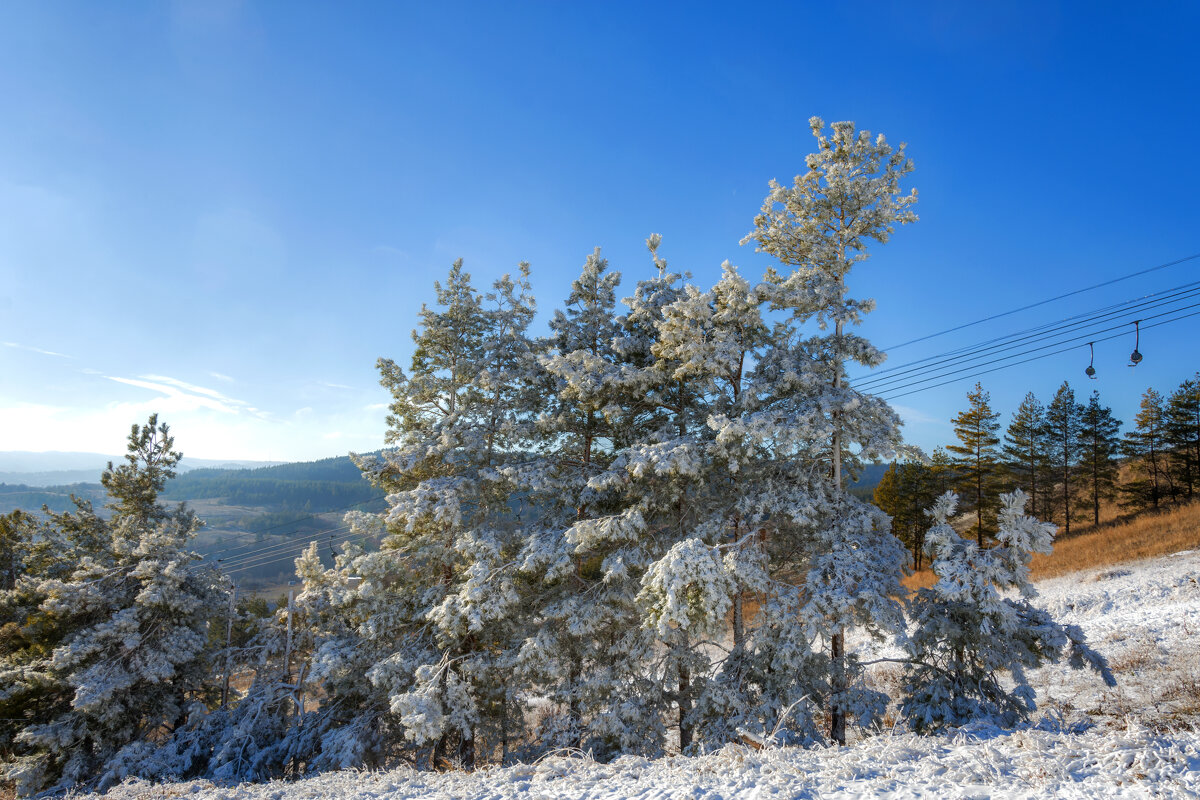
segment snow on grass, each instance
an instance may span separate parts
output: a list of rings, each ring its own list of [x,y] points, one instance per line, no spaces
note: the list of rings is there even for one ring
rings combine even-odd
[[[134,780],[107,793],[109,800],[191,797],[201,800],[283,800],[287,798],[332,798],[461,800],[583,798],[591,800],[694,798],[883,798],[1200,797],[1200,552],[1190,551],[1143,562],[1083,572],[1038,583],[1040,603],[1065,622],[1081,625],[1094,645],[1111,660],[1120,685],[1110,690],[1093,673],[1048,666],[1034,674],[1042,716],[1037,725],[1010,732],[983,725],[948,735],[923,737],[901,732],[881,733],[844,748],[753,750],[735,745],[701,758],[674,757],[653,761],[630,756],[606,765],[579,758],[552,757],[535,764],[481,770],[474,773],[437,773],[400,769],[376,773],[346,771],[318,775],[300,781],[223,787],[204,781],[157,786]]]

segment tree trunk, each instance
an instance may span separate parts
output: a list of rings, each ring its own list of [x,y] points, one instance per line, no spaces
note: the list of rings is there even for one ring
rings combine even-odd
[[[834,635],[832,641],[831,656],[833,663],[833,679],[832,683],[834,690],[831,699],[831,737],[838,745],[846,745],[846,717],[843,707],[846,684],[844,630],[840,629]]]
[[[978,547],[982,550],[984,546],[983,529],[983,518],[984,514],[982,476],[983,478],[983,468],[981,458],[977,457],[976,467],[977,473],[977,493],[976,502],[977,524],[977,535]]]
[[[846,741],[845,731],[846,727],[845,711],[842,707],[843,696],[847,687],[844,665],[844,628],[838,625],[832,637],[831,650],[832,668],[831,697],[831,738],[840,745],[845,745]],[[833,486],[834,496],[840,498],[842,487],[840,414],[834,411],[834,430],[832,444]],[[839,317],[835,327],[835,363],[834,388],[836,392],[842,386],[840,345],[843,331],[843,320]]]
[[[693,738],[693,729],[691,723],[687,721],[687,717],[690,713],[692,706],[690,679],[690,672],[686,666],[681,666],[679,670],[678,687],[679,725],[680,752],[685,752],[692,742]]]

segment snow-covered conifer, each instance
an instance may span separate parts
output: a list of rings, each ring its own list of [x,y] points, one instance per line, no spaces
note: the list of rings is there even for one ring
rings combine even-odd
[[[126,464],[106,470],[101,479],[111,498],[112,519],[100,520],[82,503],[77,513],[53,517],[68,529],[63,538],[79,549],[58,554],[61,563],[72,564],[69,573],[22,577],[23,589],[39,600],[24,622],[40,629],[35,658],[24,652],[4,692],[35,692],[43,715],[30,721],[16,737],[19,755],[6,770],[22,791],[90,784],[106,785],[141,772],[143,757],[155,748],[157,739],[203,709],[210,674],[207,623],[220,609],[221,591],[211,573],[193,568],[197,556],[186,548],[200,523],[186,507],[168,508],[158,503],[158,495],[181,457],[173,450],[168,428],[152,416],[145,427],[133,425]]]
[[[545,410],[539,419],[540,457],[514,471],[534,512],[526,523],[520,570],[529,581],[522,605],[529,615],[527,633],[516,666],[542,708],[534,735],[540,746],[583,748],[600,757],[619,752],[653,750],[655,739],[644,734],[659,727],[642,672],[651,656],[652,635],[642,629],[635,599],[644,558],[639,535],[623,525],[637,514],[619,519],[624,494],[604,479],[619,443],[636,435],[637,425],[626,384],[632,362],[617,347],[626,335],[614,311],[620,275],[611,271],[598,249],[587,258],[563,309],[555,312],[541,365],[545,371]]]
[[[845,627],[855,624],[876,632],[898,629],[902,618],[895,597],[901,593],[902,545],[890,534],[886,516],[843,491],[844,469],[855,461],[889,458],[899,444],[898,419],[885,402],[848,387],[844,363],[851,361],[870,368],[882,362],[883,356],[863,338],[845,331],[873,308],[873,301],[849,299],[845,280],[855,264],[868,258],[867,245],[887,242],[896,225],[915,221],[916,193],[902,194],[899,181],[913,169],[902,144],[897,148],[848,122],[834,123],[828,137],[820,117],[809,120],[819,148],[807,158],[808,171],[786,187],[774,181],[748,240],[777,259],[785,269],[770,269],[765,284],[771,307],[790,315],[774,329],[773,346],[765,351],[761,370],[771,372],[777,384],[776,413],[790,407],[789,417],[780,419],[797,464],[810,478],[787,504],[789,525],[800,535],[794,552],[806,565],[801,583],[803,617],[813,640],[824,642],[830,656],[828,706],[831,713],[831,739],[844,744],[847,715],[857,712],[862,721],[870,721],[881,700],[864,691],[851,692],[853,668],[845,652]],[[800,325],[810,322],[828,333],[804,336]]]
[[[511,671],[509,645],[516,637],[508,628],[518,604],[515,582],[516,554],[520,544],[510,499],[514,485],[502,467],[524,452],[530,432],[532,391],[536,383],[536,352],[525,332],[535,313],[525,264],[518,279],[505,276],[483,297],[473,288],[460,260],[454,264],[445,286],[436,285],[440,310],[423,307],[410,375],[388,360],[380,360],[382,382],[393,394],[387,442],[398,445],[379,456],[358,459],[367,477],[388,492],[387,533],[380,551],[353,565],[376,578],[363,581],[357,592],[404,594],[387,615],[359,626],[377,642],[392,642],[392,652],[369,668],[369,677],[390,692],[390,707],[413,744],[433,744],[432,761],[474,764],[481,725],[494,731],[492,739],[502,739],[512,697],[503,687]]]
[[[1030,563],[1033,553],[1050,553],[1055,526],[1023,514],[1027,496],[1020,489],[1001,496],[996,547],[982,550],[976,542],[963,538],[948,524],[958,500],[951,491],[941,496],[929,512],[934,524],[927,533],[925,546],[938,583],[919,591],[910,609],[915,630],[906,643],[910,660],[901,712],[915,730],[926,731],[988,718],[1009,725],[1027,717],[1036,708],[1025,670],[1066,659],[1072,668],[1091,667],[1111,686],[1116,684],[1103,656],[1088,647],[1078,626],[1060,624],[1031,602],[1037,593],[1030,580]]]

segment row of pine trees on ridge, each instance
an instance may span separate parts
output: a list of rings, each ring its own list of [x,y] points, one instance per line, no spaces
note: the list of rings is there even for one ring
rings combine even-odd
[[[200,523],[189,509],[162,504],[159,496],[180,458],[165,424],[133,426],[127,461],[103,472],[112,516],[103,520],[87,503],[45,518],[15,512],[0,519],[0,555],[8,565],[0,593],[0,759],[20,793],[110,786],[128,777],[249,780],[353,766],[478,767],[569,750],[605,760],[623,754],[702,753],[733,743],[772,746],[846,742],[852,729],[868,736],[890,713],[916,731],[932,732],[978,720],[1014,725],[1036,709],[1026,670],[1053,661],[1113,676],[1078,628],[1058,623],[1036,605],[1027,567],[1034,552],[1049,552],[1055,527],[1025,513],[1029,497],[1020,489],[1000,497],[986,548],[953,532],[957,497],[948,491],[933,502],[923,551],[940,581],[910,596],[901,583],[909,557],[884,511],[847,491],[849,480],[865,463],[892,461],[905,451],[894,410],[849,382],[845,365],[878,366],[884,355],[853,331],[874,302],[848,297],[845,277],[899,226],[916,221],[916,194],[899,186],[913,168],[903,149],[854,126],[812,119],[816,148],[790,186],[774,182],[746,240],[776,262],[756,284],[726,261],[719,282],[706,290],[667,266],[657,234],[647,240],[653,267],[617,301],[621,280],[598,251],[590,255],[544,338],[529,333],[535,310],[528,265],[481,292],[458,262],[421,313],[408,370],[385,358],[378,367],[392,399],[382,453],[356,459],[366,478],[387,493],[387,512],[346,516],[366,546],[350,543],[327,566],[315,543],[296,563],[301,589],[285,609],[235,599],[227,579],[187,548]],[[902,686],[890,695],[867,680],[868,667],[882,659],[902,669]],[[868,637],[897,645],[900,657],[864,660],[857,644]]]
[[[935,450],[930,458],[910,458],[891,465],[874,490],[874,502],[891,516],[893,531],[910,550],[914,567],[922,567],[924,534],[929,522],[926,513],[939,495],[953,489],[963,497],[962,510],[976,516],[972,529],[981,548],[994,532],[999,493],[1020,487],[1029,497],[1029,509],[1040,518],[1060,523],[1060,531],[1069,536],[1073,520],[1100,524],[1102,507],[1112,503],[1130,511],[1158,510],[1166,504],[1191,501],[1200,489],[1200,372],[1166,395],[1150,387],[1143,395],[1132,427],[1120,436],[1122,424],[1093,390],[1086,403],[1078,402],[1071,386],[1065,381],[1046,406],[1030,391],[1018,406],[1001,438],[1000,413],[991,408],[989,395],[979,383],[967,396],[969,406],[952,419],[957,442]]]

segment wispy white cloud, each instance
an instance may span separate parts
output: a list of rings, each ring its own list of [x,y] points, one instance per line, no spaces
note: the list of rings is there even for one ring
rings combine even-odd
[[[239,410],[248,406],[245,402],[228,397],[219,392],[165,376],[148,375],[137,378],[128,378],[105,375],[106,379],[116,382],[158,392],[173,401],[172,407],[178,410],[192,410],[204,408],[228,414],[238,414]]]
[[[226,382],[234,382],[233,378],[227,375],[215,371],[213,372],[209,372],[210,377]]]
[[[316,381],[316,384],[322,386],[329,388],[348,390],[353,390],[355,387],[343,384],[324,381]]]
[[[74,357],[69,355],[32,346],[24,345],[17,343],[5,341],[6,342],[0,342],[3,346],[7,347],[59,358],[73,359]]]
[[[156,375],[142,375],[138,377],[144,381],[166,384],[188,393],[204,395],[223,402],[235,405],[248,405],[243,402],[229,397],[218,391],[169,377]]]

